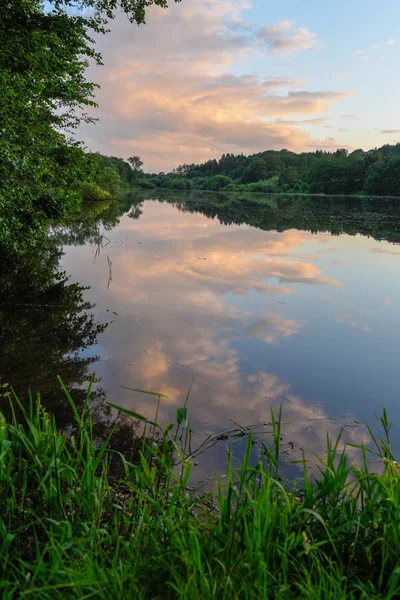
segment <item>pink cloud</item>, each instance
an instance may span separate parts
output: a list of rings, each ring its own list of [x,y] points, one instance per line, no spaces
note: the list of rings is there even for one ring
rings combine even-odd
[[[106,64],[99,69],[92,67],[89,76],[102,85],[96,97],[100,107],[96,112],[101,121],[95,126],[83,126],[81,134],[89,148],[109,154],[125,155],[140,154],[147,170],[166,170],[183,162],[199,162],[229,152],[251,153],[268,148],[302,150],[319,143],[310,136],[293,117],[319,116],[348,93],[333,91],[307,91],[299,88],[303,84],[298,78],[274,76],[261,78],[256,74],[233,75],[232,68],[250,57],[264,56],[272,50],[260,36],[260,30],[244,24],[240,16],[249,3],[239,0],[229,2],[205,0],[201,3],[187,0],[181,4],[172,4],[167,11],[156,9],[150,10],[146,27],[134,28],[121,17],[112,22],[112,32],[97,42]],[[264,37],[269,36],[272,43],[295,47],[294,37],[305,41],[298,49],[314,46],[315,34],[306,35],[305,30],[296,28],[290,23],[284,22],[264,28]]]
[[[320,47],[321,45],[317,38],[316,34],[312,32],[306,27],[295,28],[293,22],[286,20],[273,25],[260,27],[258,31],[258,36],[266,45],[271,52],[282,54],[291,54],[303,50],[307,50],[314,47]]]

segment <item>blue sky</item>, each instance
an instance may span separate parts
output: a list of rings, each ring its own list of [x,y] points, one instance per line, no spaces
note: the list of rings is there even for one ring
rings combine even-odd
[[[328,113],[337,129],[348,129],[347,133],[339,131],[338,140],[348,147],[369,147],[400,141],[400,120],[398,105],[400,97],[400,83],[395,74],[400,66],[400,37],[397,32],[400,19],[400,3],[395,0],[376,1],[370,0],[341,0],[329,3],[312,0],[303,1],[283,0],[278,3],[261,0],[255,0],[250,9],[243,12],[244,20],[249,23],[259,23],[280,22],[286,20],[293,21],[296,26],[304,27],[316,34],[321,43],[321,48],[300,54],[285,62],[278,57],[271,60],[260,59],[245,66],[250,70],[257,70],[276,74],[289,73],[304,78],[308,89],[340,89],[350,91],[353,95],[332,108]],[[399,134],[382,134],[381,130],[393,130],[399,129]],[[356,115],[344,121],[341,115]]]
[[[278,3],[267,0],[183,0],[165,11],[156,7],[148,12],[147,25],[136,29],[120,16],[112,24],[112,32],[97,42],[106,64],[89,75],[103,86],[98,95],[100,123],[93,129],[85,129],[84,136],[90,148],[122,156],[134,153],[143,156],[147,169],[166,170],[182,162],[196,162],[228,152],[252,153],[264,149],[285,147],[298,151],[318,148],[333,149],[340,146],[365,149],[400,140],[400,122],[398,106],[400,87],[397,76],[400,54],[398,27],[400,20],[400,3],[395,0],[352,0],[331,2],[282,0]]]

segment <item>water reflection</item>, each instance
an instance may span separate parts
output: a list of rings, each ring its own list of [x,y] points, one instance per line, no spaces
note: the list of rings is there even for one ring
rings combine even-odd
[[[95,307],[83,298],[88,288],[68,281],[68,275],[58,268],[62,253],[55,243],[50,241],[45,248],[24,257],[23,261],[13,255],[2,255],[2,270],[0,280],[0,349],[1,383],[12,384],[17,393],[25,396],[29,387],[34,394],[41,392],[48,406],[56,402],[58,414],[64,412],[57,400],[59,396],[59,386],[55,376],[61,375],[66,385],[75,389],[77,399],[83,395],[88,382],[90,366],[99,358],[93,351],[97,338],[106,329],[107,323],[99,324],[90,311]],[[99,388],[96,393],[97,399],[104,398]]]
[[[154,418],[155,406],[150,397],[121,388],[125,386],[158,391],[167,396],[160,408],[160,418],[166,422],[174,418],[175,409],[182,404],[192,383],[189,405],[196,444],[209,433],[222,431],[236,424],[244,426],[270,420],[269,408],[283,404],[286,446],[291,458],[299,458],[302,448],[323,452],[328,428],[334,435],[346,424],[346,438],[357,443],[364,433],[353,420],[369,419],[384,401],[395,424],[400,425],[400,414],[395,400],[400,378],[397,363],[400,341],[396,325],[396,311],[400,298],[400,286],[397,281],[398,251],[388,240],[398,240],[400,213],[398,206],[369,199],[357,200],[271,197],[254,199],[192,194],[160,197],[158,202],[134,193],[118,206],[109,207],[62,231],[52,232],[53,244],[64,243],[63,267],[71,276],[69,283],[63,280],[60,304],[67,289],[75,290],[75,313],[55,311],[47,332],[72,327],[76,337],[65,335],[66,344],[56,343],[57,353],[45,333],[29,322],[29,354],[35,354],[35,344],[45,341],[33,364],[23,358],[27,370],[13,368],[12,351],[3,353],[7,378],[20,388],[49,380],[58,373],[72,385],[82,388],[90,370],[96,371],[98,395]],[[205,473],[224,459],[224,453],[215,448],[197,468]],[[14,325],[4,336],[14,349],[22,334],[13,335]],[[12,318],[24,323],[17,310]]]
[[[127,244],[109,251],[113,266],[113,282],[107,292],[105,259],[89,269],[90,249],[65,255],[66,265],[78,280],[89,276],[100,315],[107,311],[117,312],[110,330],[102,338],[104,362],[96,368],[107,390],[107,396],[150,417],[154,416],[155,407],[148,399],[121,389],[120,385],[159,391],[169,397],[161,406],[161,417],[166,421],[173,418],[175,407],[182,403],[192,381],[190,409],[198,439],[211,431],[223,430],[232,421],[245,425],[269,418],[269,406],[283,404],[292,456],[297,458],[302,447],[323,451],[327,426],[334,433],[356,417],[369,419],[382,400],[380,378],[386,370],[390,372],[390,390],[394,389],[398,378],[392,362],[368,372],[362,362],[374,360],[376,352],[364,337],[373,330],[377,312],[360,304],[365,302],[365,284],[353,283],[355,271],[354,262],[367,261],[371,243],[367,238],[334,237],[293,229],[278,232],[274,229],[280,209],[251,204],[248,220],[253,222],[259,212],[259,228],[221,224],[220,208],[207,199],[207,211],[202,204],[192,207],[189,199],[177,203],[139,202],[144,215],[136,222],[126,215],[109,239],[127,239]],[[347,439],[360,440],[360,430],[350,428]],[[380,351],[387,322],[381,324]],[[347,222],[355,219],[350,205]],[[391,341],[398,345],[397,337],[392,330]],[[265,214],[271,214],[271,230]],[[209,219],[214,210],[218,219]]]

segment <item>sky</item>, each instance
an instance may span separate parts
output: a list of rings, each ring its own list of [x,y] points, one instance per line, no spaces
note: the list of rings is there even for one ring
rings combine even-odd
[[[96,125],[83,125],[79,133],[89,150],[126,158],[134,154],[141,157],[147,172],[168,171],[180,164],[206,161],[228,152],[250,154],[269,149],[289,149],[297,152],[344,147],[349,149],[378,147],[386,143],[400,142],[400,117],[399,112],[400,82],[397,76],[400,60],[400,3],[396,0],[338,0],[330,3],[314,0],[182,0],[179,4],[171,3],[168,10],[153,6],[148,12],[146,25],[138,27],[129,23],[125,15],[120,15],[110,24],[111,32],[96,39],[96,46],[103,56],[103,66],[89,67],[88,78],[101,85],[95,96],[100,107],[94,112],[99,121]]]

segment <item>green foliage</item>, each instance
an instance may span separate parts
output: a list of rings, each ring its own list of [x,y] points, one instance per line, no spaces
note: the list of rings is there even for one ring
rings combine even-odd
[[[117,171],[112,167],[106,167],[102,169],[96,178],[96,182],[99,187],[110,195],[115,197],[118,191],[121,187],[122,182],[120,177]]]
[[[312,168],[309,175],[310,188],[311,192],[333,194],[350,194],[363,189],[365,181],[366,167],[364,160],[360,157],[352,157],[350,158],[337,158],[323,159],[317,162]]]
[[[100,153],[89,153],[87,155],[91,171],[91,178],[95,180],[99,185],[103,184],[104,171],[108,172],[109,168],[120,177],[118,181],[116,178],[112,192],[107,186],[106,189],[114,196],[120,187],[128,187],[132,185],[133,181],[133,174],[132,169],[129,163],[123,159],[118,157],[101,155]]]
[[[225,188],[233,183],[231,178],[223,175],[216,175],[207,180],[207,182],[203,184],[203,189],[206,189],[214,191],[218,191]]]
[[[70,188],[72,181],[85,178],[85,165],[81,159],[83,152],[75,143],[68,143],[66,137],[58,130],[76,126],[74,112],[79,105],[92,105],[94,86],[85,82],[86,57],[95,55],[89,47],[84,26],[80,20],[59,12],[55,14],[43,13],[41,3],[32,1],[22,3],[18,1],[6,2],[8,7],[1,9],[0,30],[0,112],[2,116],[2,142],[0,146],[0,205],[1,209],[0,244],[16,248],[38,238],[42,229],[51,220],[63,217],[77,207],[78,197]]]
[[[299,172],[298,172],[297,168],[293,167],[287,167],[281,174],[279,178],[279,185],[281,185],[285,184],[289,185],[289,189],[291,189],[299,182],[300,178]]]
[[[393,157],[384,162],[378,162],[374,164],[368,172],[365,188],[367,193],[375,195],[380,195],[384,194],[394,196],[400,196],[400,157]]]
[[[375,451],[359,446],[360,465],[350,464],[346,451],[339,451],[340,440],[327,439],[325,459],[319,461],[319,475],[313,479],[303,459],[303,479],[297,484],[284,484],[280,477],[280,442],[282,415],[271,412],[272,444],[264,444],[261,457],[254,464],[252,438],[250,434],[241,465],[235,465],[229,450],[226,476],[213,492],[187,488],[195,455],[189,445],[186,407],[177,409],[177,424],[162,430],[158,424],[136,414],[145,424],[140,453],[134,462],[112,448],[113,433],[100,445],[94,443],[91,419],[87,409],[90,401],[90,389],[81,408],[63,387],[75,424],[69,437],[58,432],[53,418],[30,395],[26,409],[16,396],[11,398],[11,417],[0,416],[0,558],[2,567],[1,594],[4,599],[28,596],[52,599],[95,597],[103,599],[120,598],[219,598],[226,600],[245,598],[308,598],[396,598],[400,592],[399,526],[400,504],[399,466],[392,453],[389,436],[390,425],[385,410],[381,419],[382,439],[376,439],[370,429]],[[368,454],[379,464],[379,473],[369,470]],[[147,430],[160,433],[148,438]]]
[[[311,170],[309,178],[312,192],[314,193],[339,194],[344,194],[347,192],[348,180],[348,175],[347,166],[345,160],[338,160],[333,158],[318,161]]]
[[[166,0],[80,0],[50,0],[45,3],[40,0],[3,0],[0,10],[0,111],[2,122],[0,136],[0,246],[20,251],[40,243],[47,226],[72,214],[79,205],[79,194],[73,187],[78,182],[91,181],[90,163],[81,146],[70,135],[82,120],[93,121],[82,112],[88,107],[95,107],[94,96],[96,85],[86,80],[86,71],[90,59],[99,65],[102,59],[93,46],[92,33],[105,33],[107,21],[115,16],[117,10],[124,11],[132,22],[144,23],[146,7],[155,4],[166,8]],[[116,177],[109,172],[102,175],[101,181],[94,179],[95,183],[113,195],[117,187]]]
[[[255,183],[248,184],[245,188],[249,191],[259,193],[273,193],[279,191],[278,184],[278,177],[276,176],[263,181],[259,181]]]
[[[97,184],[93,182],[85,181],[87,182],[81,182],[73,186],[76,191],[84,202],[101,202],[110,199],[111,196],[109,192],[103,189]]]
[[[159,174],[158,177],[153,177],[150,179],[152,183],[158,187],[167,189],[186,190],[192,188],[189,180],[175,173],[171,173],[166,175],[162,174]]]
[[[142,178],[144,179],[141,179],[137,180],[137,186],[141,188],[142,189],[154,189],[157,187],[156,186],[152,180]]]
[[[157,187],[174,187],[165,185],[169,178],[177,175],[187,182],[190,189],[206,189],[219,190],[218,181],[226,181],[225,191],[249,191],[269,193],[286,192],[329,194],[356,194],[367,193],[383,195],[400,195],[398,183],[396,161],[400,156],[400,143],[395,146],[386,146],[366,152],[359,149],[350,154],[343,147],[331,153],[319,150],[314,152],[296,154],[287,150],[275,151],[270,150],[249,156],[229,154],[223,155],[219,160],[213,159],[199,165],[191,165],[185,164],[178,167],[170,174],[151,178]],[[230,178],[232,181],[215,179],[221,177]]]
[[[266,178],[267,166],[266,162],[262,159],[256,159],[251,161],[249,165],[244,169],[241,179],[241,183],[248,183],[257,182]]]

